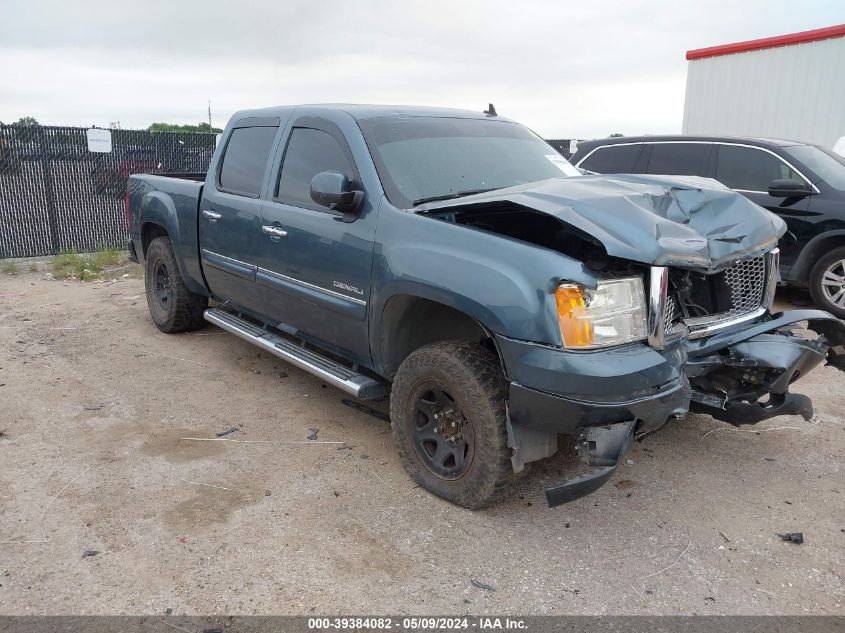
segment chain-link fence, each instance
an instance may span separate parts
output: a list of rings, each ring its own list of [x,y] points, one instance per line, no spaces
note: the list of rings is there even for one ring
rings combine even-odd
[[[215,133],[150,132],[145,130],[110,130],[111,152],[89,152],[87,128],[11,125],[0,125],[0,259],[55,254],[66,251],[90,251],[105,247],[124,248],[128,237],[124,209],[124,194],[128,177],[132,173],[199,172],[207,170],[215,145]]]
[[[71,127],[0,125],[0,259],[46,255],[69,251],[85,252],[107,247],[124,248],[128,237],[123,201],[128,176],[133,173],[200,172],[207,171],[215,146],[215,133],[150,132],[145,130],[110,130],[111,152],[89,152],[88,129]],[[570,140],[548,140],[565,158],[571,156]]]

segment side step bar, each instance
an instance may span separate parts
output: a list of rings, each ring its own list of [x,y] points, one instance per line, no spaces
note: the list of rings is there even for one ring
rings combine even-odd
[[[320,378],[326,382],[362,400],[374,400],[386,396],[386,388],[384,384],[374,379],[359,373],[337,362],[282,337],[265,330],[229,312],[219,309],[211,308],[204,311],[204,319],[219,327]]]

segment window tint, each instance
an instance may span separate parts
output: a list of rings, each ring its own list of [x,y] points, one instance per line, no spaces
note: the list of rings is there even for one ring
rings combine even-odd
[[[633,145],[616,145],[601,147],[594,152],[578,166],[586,170],[602,174],[623,173],[632,173],[636,162],[644,146],[640,144]]]
[[[720,145],[717,161],[716,178],[729,188],[742,190],[766,192],[771,182],[777,179],[793,179],[803,183],[807,182],[780,159],[773,155],[758,149],[729,145]]]
[[[841,191],[845,191],[845,158],[816,146],[802,145],[784,147],[784,151],[803,163],[827,184]]]
[[[234,129],[227,144],[219,174],[219,187],[224,190],[236,193],[257,197],[260,193],[261,185],[269,155],[278,127],[252,127]]]
[[[311,200],[310,191],[311,180],[316,174],[327,171],[341,172],[353,180],[354,170],[343,148],[335,138],[325,131],[308,128],[294,128],[286,150],[277,189],[277,199],[284,203],[313,209],[326,210]]]
[[[686,175],[705,176],[707,172],[707,163],[712,146],[711,144],[693,143],[654,143],[652,147],[648,170],[648,174],[673,175]]]

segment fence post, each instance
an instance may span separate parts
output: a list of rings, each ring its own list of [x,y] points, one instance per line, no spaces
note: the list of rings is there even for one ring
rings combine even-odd
[[[44,192],[47,209],[48,223],[52,253],[55,255],[59,254],[60,243],[59,240],[59,232],[55,192],[48,145],[45,133],[43,126],[38,126],[38,132],[39,146],[41,154],[41,163],[44,180]]]

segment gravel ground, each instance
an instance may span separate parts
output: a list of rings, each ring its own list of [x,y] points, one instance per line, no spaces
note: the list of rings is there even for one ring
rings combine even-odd
[[[818,368],[796,388],[814,398],[817,414],[810,424],[797,417],[776,418],[739,432],[704,415],[691,415],[635,445],[612,481],[593,495],[550,511],[541,490],[573,468],[573,457],[564,451],[522,476],[509,500],[481,513],[458,508],[415,488],[400,466],[386,421],[343,405],[343,393],[214,327],[184,335],[161,335],[150,322],[139,279],[86,283],[46,279],[42,272],[0,276],[0,614],[193,614],[434,613],[595,614],[841,614],[845,591],[845,483],[843,479],[845,378],[832,368]],[[252,443],[190,441],[186,437],[212,438],[233,426],[239,430],[225,437]],[[802,530],[806,540],[801,546],[783,542],[776,533]],[[344,444],[302,443],[316,427],[320,440]],[[472,585],[473,580],[493,586],[494,592]]]

